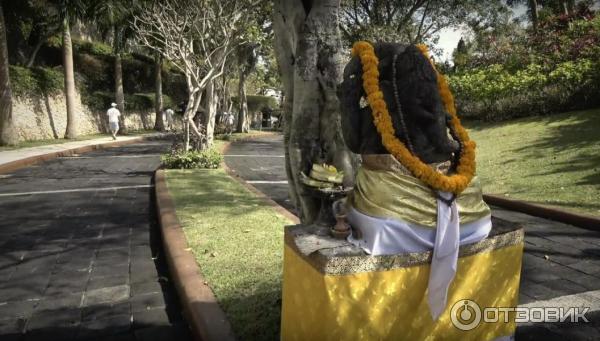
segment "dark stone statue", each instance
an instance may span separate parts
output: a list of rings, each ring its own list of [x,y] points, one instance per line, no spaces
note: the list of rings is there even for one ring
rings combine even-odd
[[[439,95],[435,71],[428,60],[415,46],[390,43],[374,44],[376,54],[379,59],[380,84],[397,137],[406,145],[411,145],[416,156],[426,163],[437,163],[450,160],[453,152],[458,150],[458,143],[448,135],[447,122],[450,118]],[[359,58],[355,55],[345,67],[343,82],[338,90],[342,111],[342,126],[345,142],[351,151],[358,154],[388,154],[381,141],[381,137],[374,125],[370,107],[366,101],[365,92],[362,85],[362,68]],[[392,82],[396,82],[398,99],[402,112],[406,129],[403,128]],[[395,57],[395,71],[392,65]]]

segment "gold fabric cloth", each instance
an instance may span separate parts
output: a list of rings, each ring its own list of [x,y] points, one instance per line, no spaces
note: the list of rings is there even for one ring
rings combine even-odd
[[[516,327],[514,312],[510,312],[506,324],[504,312],[499,312],[497,321],[476,324],[476,328],[465,331],[458,329],[452,322],[452,311],[457,318],[461,310],[452,310],[467,298],[476,303],[482,311],[484,307],[517,307],[523,245],[522,243],[459,258],[456,276],[450,287],[447,308],[436,322],[432,320],[426,299],[427,287],[430,269],[429,264],[351,274],[329,275],[319,272],[289,244],[285,245],[284,258],[281,327],[281,341],[299,340],[349,341],[366,340],[466,340],[473,341],[490,340],[513,335]],[[356,256],[350,258],[369,259],[373,256]],[[461,322],[465,324],[471,323],[475,318]]]
[[[349,197],[350,204],[359,211],[372,217],[387,218],[392,218],[426,227],[435,228],[437,224],[437,200],[436,193],[421,181],[410,174],[407,169],[389,154],[381,155],[362,155],[363,163],[358,172],[353,193]],[[481,186],[477,177],[474,177],[469,187],[458,196],[456,200],[461,224],[472,222],[490,215],[490,210],[483,200]],[[433,165],[439,172],[445,172],[448,167],[448,163]]]

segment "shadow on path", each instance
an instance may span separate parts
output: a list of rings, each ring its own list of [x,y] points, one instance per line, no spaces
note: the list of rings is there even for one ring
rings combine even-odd
[[[58,159],[16,171],[0,181],[4,193],[33,192],[83,188],[87,190],[62,193],[33,194],[0,197],[0,340],[187,340],[191,338],[186,324],[181,315],[177,297],[169,276],[162,250],[154,203],[153,171],[160,163],[158,155],[168,149],[169,142],[152,141],[129,146],[83,154],[81,158],[74,157]],[[148,155],[148,157],[104,157],[104,156]],[[114,186],[127,188],[102,190]]]

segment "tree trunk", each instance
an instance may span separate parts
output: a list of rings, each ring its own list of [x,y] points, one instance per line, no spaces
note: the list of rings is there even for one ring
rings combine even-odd
[[[539,17],[539,9],[538,5],[537,0],[529,0],[529,5],[531,14],[532,26],[535,32],[536,30],[537,32]]]
[[[284,113],[284,136],[287,174],[292,198],[296,205],[303,223],[313,223],[320,215],[320,201],[307,193],[300,180],[300,172],[308,173],[314,162],[325,162],[334,165],[345,174],[344,185],[349,186],[353,185],[353,167],[355,157],[345,146],[341,132],[339,105],[336,94],[336,89],[342,78],[342,67],[341,52],[346,50],[342,48],[338,28],[340,0],[324,0],[310,4],[299,0],[276,0],[274,15],[275,50],[282,77],[286,97],[283,105]]]
[[[193,110],[195,99],[195,94],[191,89],[188,96],[187,105],[183,115],[183,120],[184,140],[184,151],[188,151],[190,148],[190,124],[192,113],[195,111]]]
[[[18,137],[14,122],[12,107],[12,96],[9,72],[9,64],[7,44],[6,33],[6,29],[3,12],[2,4],[0,4],[0,145],[16,145],[18,142]]]
[[[162,112],[163,112],[162,82],[162,56],[157,53],[155,57],[155,109],[156,115],[154,129],[158,131],[164,131],[165,127],[164,125]]]
[[[65,138],[69,139],[73,139],[78,136],[77,129],[77,119],[75,111],[75,98],[76,94],[73,64],[72,44],[71,40],[69,20],[67,15],[63,20],[63,55],[64,81],[66,102],[67,118],[67,122]]]
[[[241,133],[249,133],[248,114],[247,99],[245,85],[246,78],[246,74],[242,67],[240,70],[240,74],[238,86],[238,94],[239,106],[238,117],[237,128],[236,132]]]
[[[45,38],[44,37],[40,37],[39,41],[36,44],[26,65],[29,69],[30,68],[32,67],[34,63],[38,53],[45,40]]]
[[[194,86],[188,89],[188,102],[184,114],[183,118],[184,140],[184,147],[186,151],[190,149],[190,130],[192,130],[197,137],[201,138],[201,133],[196,126],[193,120],[193,118],[200,107],[200,103],[202,99],[202,95],[203,89]]]
[[[220,99],[221,100],[220,107],[220,111],[223,112],[228,111],[229,96],[228,92],[227,83],[227,79],[224,74],[221,79],[222,82],[221,87],[222,91]]]
[[[115,100],[117,107],[121,113],[119,117],[119,133],[123,134],[127,134],[127,126],[126,128],[124,113],[125,115],[124,104],[123,76],[122,71],[122,57],[119,51],[115,55],[114,63],[115,93]]]
[[[567,16],[569,16],[570,13],[568,3],[566,0],[563,0],[561,1],[563,9],[563,13]]]
[[[213,146],[215,122],[216,116],[217,106],[219,102],[219,98],[218,93],[215,88],[215,80],[211,80],[207,85],[206,92],[206,109],[204,112],[204,120],[206,128],[206,135],[207,147]]]

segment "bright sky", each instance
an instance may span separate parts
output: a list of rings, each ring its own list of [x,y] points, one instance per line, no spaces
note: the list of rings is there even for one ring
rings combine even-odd
[[[445,29],[441,31],[440,35],[440,39],[436,45],[436,47],[443,50],[443,54],[441,58],[443,60],[452,60],[452,53],[456,47],[461,37],[464,33],[464,31],[460,29],[448,28],[450,29]]]

